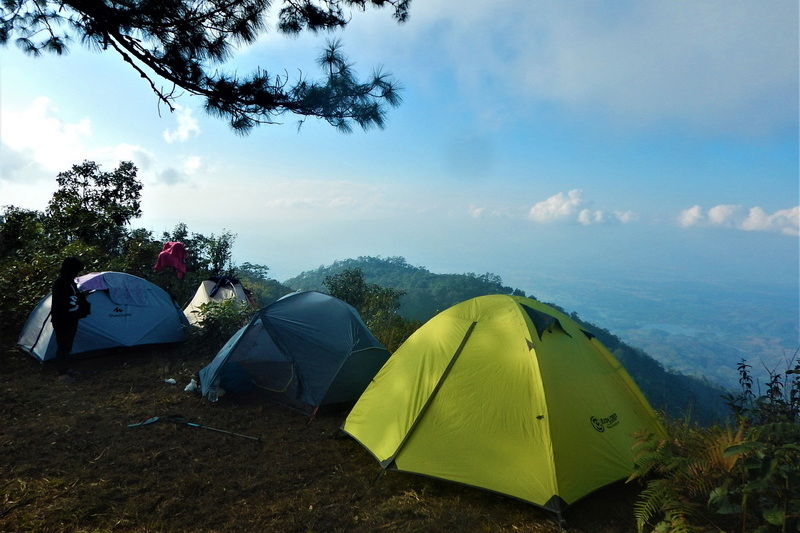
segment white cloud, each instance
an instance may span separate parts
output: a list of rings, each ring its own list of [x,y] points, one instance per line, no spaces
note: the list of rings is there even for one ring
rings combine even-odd
[[[697,205],[692,207],[681,212],[678,218],[679,224],[684,227],[690,227],[695,225],[699,223],[704,217],[701,206]]]
[[[166,168],[156,173],[155,178],[155,182],[160,185],[173,186],[182,183],[188,183],[191,177],[198,174],[204,168],[203,163],[203,159],[199,156],[189,156],[183,158],[179,168],[171,167]]]
[[[708,220],[713,224],[734,227],[740,224],[744,218],[744,210],[742,206],[738,205],[719,205],[708,209]]]
[[[765,212],[763,208],[756,206],[748,209],[740,205],[728,205],[722,204],[711,208],[705,214],[701,206],[696,205],[681,212],[678,217],[678,223],[684,227],[703,225],[718,226],[747,231],[775,232],[793,236],[800,236],[800,206],[779,210],[771,214]]]
[[[201,168],[202,164],[202,158],[199,156],[189,156],[184,158],[183,165],[185,171],[189,174],[193,174]]]
[[[2,122],[0,126],[3,154],[3,171],[0,175],[0,180],[12,181],[19,180],[30,182],[39,179],[53,180],[57,173],[67,170],[85,160],[94,160],[108,171],[110,167],[116,168],[120,161],[132,161],[140,171],[147,171],[154,165],[155,155],[143,147],[127,143],[92,148],[92,127],[88,117],[72,123],[60,119],[60,111],[48,97],[38,97],[21,110],[6,108],[2,109]]]
[[[90,157],[90,152],[85,143],[92,133],[91,124],[89,118],[84,118],[74,123],[65,122],[57,116],[59,111],[50,99],[45,97],[37,97],[28,106],[20,110],[6,108],[2,108],[2,121],[0,125],[0,136],[4,145],[15,153],[15,159],[27,160],[23,162],[18,160],[16,164],[28,167],[35,164],[52,177],[57,173],[69,169],[72,165]],[[29,180],[32,176],[20,174],[21,179]],[[10,179],[4,172],[3,179]]]
[[[542,223],[546,223],[566,220],[573,217],[579,205],[583,203],[582,196],[582,191],[578,189],[574,189],[565,194],[561,192],[549,198],[534,205],[530,210],[528,215],[531,220]]]
[[[171,166],[161,171],[156,174],[156,181],[157,183],[169,186],[178,184],[186,181],[181,172]]]
[[[198,135],[201,131],[198,121],[192,115],[192,109],[176,104],[176,109],[175,114],[178,123],[176,128],[172,130],[164,130],[163,137],[167,143],[180,142],[184,142],[188,140],[191,134]]]
[[[614,211],[610,214],[601,210],[591,209],[583,199],[583,192],[579,189],[574,189],[566,193],[561,192],[535,204],[528,212],[528,218],[539,223],[570,222],[577,222],[585,226],[603,224],[614,222],[628,223],[639,218],[634,211]]]
[[[111,171],[122,161],[131,161],[137,166],[139,180],[175,186],[202,168],[202,158],[198,156],[185,157],[176,168],[157,169],[157,155],[148,148],[130,143],[106,144],[93,138],[92,124],[88,118],[82,118],[74,122],[64,120],[60,109],[47,97],[37,97],[26,106],[19,109],[3,107],[0,125],[0,148],[2,152],[0,182],[15,183],[15,195],[25,199],[33,205],[40,205],[48,199],[52,191],[40,185],[44,180],[53,183],[57,174],[84,160],[96,161],[103,170]],[[176,139],[187,137],[190,132],[198,130],[189,110],[181,108],[179,120],[180,127],[171,136]],[[23,194],[23,187],[32,190]]]
[[[37,164],[30,150],[26,149],[18,151],[11,148],[3,141],[0,141],[0,184],[4,181],[9,182],[30,182],[34,176],[45,174],[41,166]]]
[[[767,214],[759,207],[754,207],[750,209],[747,217],[742,223],[741,228],[750,231],[777,231],[787,235],[800,236],[800,205],[792,208],[780,210],[772,214]]]
[[[537,109],[546,102],[579,114],[601,110],[620,127],[683,126],[694,131],[748,135],[766,134],[796,126],[798,79],[798,2],[765,3],[746,0],[701,0],[690,2],[557,2],[505,0],[465,0],[456,11],[447,2],[427,2],[412,6],[411,23],[394,31],[387,20],[379,29],[393,31],[407,43],[410,34],[430,46],[431,35],[438,37],[436,58],[424,58],[430,71],[454,68],[459,89],[468,93],[475,107],[492,116],[519,116],[520,109]],[[499,109],[503,102],[513,102],[509,108]],[[420,53],[411,59],[418,64]]]
[[[470,217],[475,218],[481,218],[486,211],[487,207],[483,206],[470,205],[468,210]]]
[[[639,219],[639,215],[633,211],[626,211],[622,212],[618,211],[614,211],[614,215],[616,219],[623,223],[629,223],[635,221]]]
[[[590,225],[603,223],[605,219],[605,216],[603,212],[598,210],[597,211],[593,211],[589,209],[582,209],[578,216],[578,221],[583,225]]]
[[[489,206],[472,203],[467,208],[467,212],[470,217],[476,219],[484,219],[491,218],[496,219],[500,218],[507,219],[520,219],[520,212],[518,207],[513,207],[505,205],[501,201],[499,205]],[[457,217],[464,213],[459,209],[455,210],[447,209],[445,205],[432,205],[423,209],[417,208],[420,212],[429,210],[442,212],[452,216]]]

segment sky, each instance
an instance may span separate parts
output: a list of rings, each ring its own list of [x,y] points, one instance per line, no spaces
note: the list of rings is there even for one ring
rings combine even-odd
[[[257,66],[290,75],[316,76],[315,60],[329,39],[340,38],[345,54],[364,78],[378,67],[401,82],[403,105],[389,109],[385,128],[342,134],[325,122],[284,115],[279,125],[261,126],[245,137],[232,132],[225,121],[205,114],[199,99],[183,94],[173,114],[159,104],[147,82],[111,52],[93,53],[74,43],[68,56],[27,57],[11,43],[0,51],[0,204],[44,211],[56,187],[55,175],[88,158],[110,171],[122,161],[133,161],[140,171],[143,216],[132,223],[159,236],[181,222],[202,235],[235,233],[234,262],[264,264],[279,281],[339,260],[361,256],[401,256],[436,273],[495,273],[507,284],[537,295],[537,279],[566,277],[634,284],[656,279],[714,282],[728,286],[753,282],[798,285],[800,198],[798,131],[798,3],[794,0],[598,1],[464,0],[457,5],[444,0],[414,0],[407,24],[397,24],[387,9],[353,13],[351,25],[339,34],[288,38],[271,31],[219,69],[246,72]]]

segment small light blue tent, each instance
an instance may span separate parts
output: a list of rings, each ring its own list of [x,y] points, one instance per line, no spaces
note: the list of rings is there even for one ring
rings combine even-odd
[[[72,352],[76,354],[106,349],[152,344],[175,343],[185,341],[188,322],[183,312],[171,296],[161,288],[144,279],[128,274],[116,272],[89,273],[76,279],[80,290],[89,292],[87,298],[91,305],[91,314],[80,321]],[[29,316],[16,343],[20,348],[41,361],[46,361],[55,357],[56,343],[50,318],[51,294],[42,299]]]
[[[255,387],[267,393],[269,398],[311,415],[315,414],[320,408],[335,408],[354,404],[377,372],[389,358],[389,353],[368,329],[354,308],[341,300],[319,292],[309,291],[289,294],[257,312],[248,324],[231,337],[208,366],[199,373],[202,395],[214,400],[219,387],[230,393],[244,393]]]

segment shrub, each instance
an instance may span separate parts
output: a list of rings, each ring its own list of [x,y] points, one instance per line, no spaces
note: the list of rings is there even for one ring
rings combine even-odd
[[[648,525],[655,532],[683,532],[690,533],[721,529],[717,526],[708,529],[697,524],[711,525],[715,518],[705,504],[708,495],[728,478],[735,467],[736,459],[725,455],[725,451],[731,446],[741,443],[743,438],[743,428],[722,427],[718,426],[706,427],[695,426],[684,420],[666,423],[668,438],[658,439],[651,435],[641,435],[638,444],[636,469],[629,480],[640,478],[648,479],[647,484],[634,507],[639,532],[648,530]]]
[[[252,308],[245,304],[234,300],[224,300],[220,302],[209,302],[200,305],[198,311],[198,325],[191,330],[190,339],[195,350],[212,354],[217,352],[225,343],[232,336],[240,329],[249,322],[253,312]]]
[[[639,531],[674,532],[732,531],[736,529],[743,532],[800,531],[800,398],[800,363],[795,352],[783,374],[769,369],[764,393],[756,389],[750,366],[743,359],[738,366],[741,390],[738,394],[725,395],[725,400],[731,411],[731,421],[724,429],[718,425],[706,428],[691,426],[687,423],[669,425],[666,440],[644,435],[638,439],[637,466],[630,479],[648,479],[635,508]]]

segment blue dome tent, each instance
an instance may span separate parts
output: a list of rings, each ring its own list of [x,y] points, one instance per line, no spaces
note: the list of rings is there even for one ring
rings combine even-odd
[[[319,292],[309,291],[289,294],[257,312],[248,324],[231,337],[208,366],[199,373],[202,395],[214,400],[219,387],[230,393],[244,393],[255,387],[264,392],[273,400],[313,416],[322,407],[333,409],[353,404],[389,357],[389,353],[368,329],[354,308],[341,300]]]
[[[186,337],[185,327],[188,322],[183,312],[171,296],[161,288],[144,279],[128,274],[117,272],[101,272],[88,274],[77,278],[78,289],[88,293],[87,298],[91,305],[91,314],[80,321],[72,352],[76,354],[114,348],[153,344],[175,343],[184,341]],[[19,336],[17,346],[42,362],[55,358],[56,343],[50,318],[51,294],[40,301],[29,316]]]

